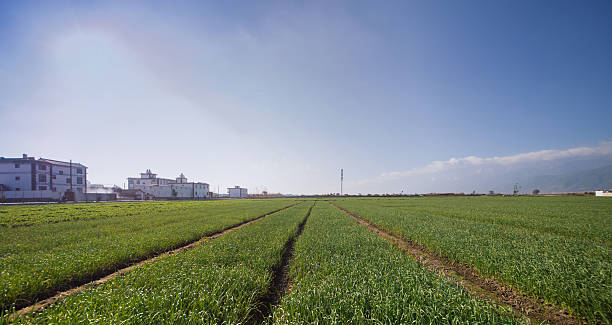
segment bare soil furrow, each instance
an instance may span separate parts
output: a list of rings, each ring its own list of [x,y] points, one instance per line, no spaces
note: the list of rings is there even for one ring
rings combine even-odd
[[[298,230],[294,236],[288,240],[283,248],[280,263],[276,265],[272,268],[273,277],[270,289],[264,296],[260,298],[257,304],[260,307],[253,311],[253,312],[249,318],[251,324],[259,324],[269,318],[274,307],[279,304],[282,297],[290,291],[290,263],[293,258],[294,252],[294,246],[297,239],[301,234],[314,206],[311,206],[302,222],[298,225]]]
[[[430,271],[436,272],[454,281],[463,287],[466,291],[498,304],[511,307],[513,311],[539,323],[546,322],[553,324],[586,324],[586,321],[573,317],[566,311],[558,307],[549,305],[544,302],[523,294],[505,285],[496,279],[483,276],[473,268],[456,262],[432,252],[420,244],[381,228],[345,209],[329,202],[333,206],[339,209],[361,224],[393,243],[399,248],[412,256]]]
[[[296,203],[283,208],[278,209],[250,220],[248,220],[203,237],[191,242],[164,252],[159,253],[152,257],[148,257],[129,266],[114,270],[101,275],[95,279],[90,279],[89,282],[77,284],[72,288],[55,294],[26,307],[21,308],[10,315],[9,321],[21,315],[33,312],[38,312],[59,300],[71,295],[85,290],[88,288],[102,284],[118,276],[123,275],[138,267],[158,260],[171,255],[190,249],[207,241],[224,235],[258,221],[270,215],[274,214],[292,207],[300,203]]]

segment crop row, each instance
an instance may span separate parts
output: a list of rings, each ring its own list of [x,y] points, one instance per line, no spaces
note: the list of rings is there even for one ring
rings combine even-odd
[[[273,322],[280,324],[350,324],[372,323],[377,324],[451,324],[507,323],[511,321],[521,321],[498,307],[470,295],[455,284],[425,269],[415,260],[403,253],[391,244],[327,203],[319,203],[315,205],[302,234],[295,243],[294,260],[291,266],[291,274],[293,281],[291,292],[283,298],[280,305],[273,312]]]
[[[70,221],[99,219],[115,217],[125,217],[146,215],[151,216],[174,214],[201,210],[204,205],[209,206],[213,209],[225,209],[229,212],[235,207],[251,205],[254,201],[241,200],[233,202],[230,206],[223,201],[183,201],[129,202],[61,204],[28,205],[0,206],[0,227],[20,227],[48,223],[54,223]]]
[[[285,244],[296,234],[299,224],[306,216],[309,207],[305,202],[297,206],[279,212],[241,229],[211,240],[207,243],[143,266],[123,276],[69,297],[37,314],[17,319],[20,323],[112,323],[133,324],[182,323],[243,323],[256,317],[260,299],[268,293],[272,278],[271,270],[280,260]]]
[[[281,200],[241,201],[222,201],[216,204],[199,201],[200,209],[188,209],[166,214],[144,215],[43,224],[28,227],[0,228],[0,310],[5,310],[30,304],[38,299],[109,273],[117,269],[196,240],[204,236],[290,205],[292,201]]]
[[[409,238],[423,245],[432,251],[456,261],[472,266],[485,276],[492,276],[516,288],[533,296],[569,309],[585,317],[591,322],[595,322],[612,319],[612,248],[609,244],[590,240],[546,233],[535,232],[531,230],[465,219],[444,217],[428,214],[424,211],[414,212],[410,209],[382,206],[378,204],[370,204],[366,201],[338,200],[336,204],[355,213],[376,225],[404,237]],[[611,224],[607,223],[591,225],[594,227],[609,228]],[[410,200],[404,200],[407,206],[411,204]],[[466,215],[472,210],[465,210]],[[392,203],[398,205],[400,200]]]
[[[571,238],[585,239],[612,244],[612,227],[596,227],[592,225],[604,225],[609,222],[612,211],[612,202],[594,197],[577,197],[573,196],[561,197],[503,197],[491,196],[469,197],[425,197],[405,199],[350,199],[349,201],[360,201],[370,206],[379,206],[407,212],[412,214],[433,215],[461,220],[466,220],[489,224],[495,224],[528,230],[533,232],[553,234]]]

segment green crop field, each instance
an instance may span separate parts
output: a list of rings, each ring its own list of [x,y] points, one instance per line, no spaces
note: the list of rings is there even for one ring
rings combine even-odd
[[[179,210],[189,210],[200,209],[202,202],[124,202],[120,203],[109,203],[87,204],[83,203],[66,205],[56,204],[45,205],[5,206],[0,206],[0,227],[15,227],[26,226],[45,223],[54,223],[80,220],[99,219],[113,217],[127,217],[135,215],[148,215],[164,213],[175,213]]]
[[[612,200],[590,197],[461,197],[396,199],[336,200],[337,204],[381,227],[422,244],[431,250],[459,262],[472,266],[485,275],[494,277],[521,291],[550,303],[560,305],[593,321],[600,319],[610,320],[612,316]]]
[[[569,313],[573,323],[609,324],[612,319],[612,200],[592,197],[417,197],[411,198],[330,198],[322,200],[292,200],[286,199],[176,202],[104,203],[0,207],[0,323],[111,323],[134,324],[180,323],[371,324],[496,324],[540,322],[531,319],[528,311],[510,307],[512,302],[465,286],[456,276],[435,272],[376,232],[370,230],[330,203],[335,204],[385,230],[419,244],[432,254],[474,270],[482,279],[493,278],[539,304]],[[19,316],[11,315],[15,310],[170,250],[187,245],[203,237],[260,217],[264,217],[187,249],[146,263],[107,281],[62,298],[40,310]]]
[[[84,282],[134,262],[182,245],[214,232],[287,206],[295,202],[284,200],[259,200],[255,201],[181,202],[156,202],[133,204],[129,203],[77,205],[49,206],[5,207],[6,220],[22,220],[24,211],[31,211],[30,218],[34,218],[39,209],[46,207],[53,211],[69,211],[56,223],[36,223],[29,226],[0,228],[0,308],[4,310],[33,303],[36,299],[57,291],[67,289],[75,284]],[[113,217],[108,215],[116,215],[121,211],[126,214]],[[98,217],[95,212],[99,212],[104,216]],[[47,213],[44,218],[50,218]]]
[[[63,322],[152,324],[167,323],[240,323],[258,317],[258,300],[267,293],[271,279],[270,268],[279,262],[284,243],[297,232],[298,224],[305,219],[310,205],[303,203],[231,233],[186,252],[174,255],[136,270],[124,277],[117,278],[93,289],[70,297],[35,317],[20,319],[25,323],[39,323],[43,324]]]
[[[394,324],[467,323],[474,324],[485,323],[502,324],[518,320],[503,314],[495,307],[481,300],[470,296],[452,283],[422,268],[418,262],[408,258],[391,244],[327,203],[318,203],[313,210],[302,236],[298,239],[295,249],[295,258],[291,273],[295,282],[291,293],[285,297],[274,313],[274,322],[281,324],[297,324],[328,323],[341,324],[374,322]]]

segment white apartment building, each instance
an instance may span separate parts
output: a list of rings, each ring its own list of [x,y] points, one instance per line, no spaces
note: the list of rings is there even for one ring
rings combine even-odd
[[[612,197],[612,191],[597,190],[599,191],[595,191],[595,196],[608,197]]]
[[[228,196],[231,198],[247,198],[248,195],[247,190],[246,188],[241,188],[240,186],[236,186],[233,188],[228,188]]]
[[[147,169],[145,173],[141,173],[141,178],[128,178],[128,189],[135,189],[142,190],[148,196],[152,198],[165,198],[170,199],[175,198],[179,199],[196,198],[208,198],[209,194],[209,184],[200,182],[188,182],[187,178],[182,173],[175,179],[158,178],[156,174]]]
[[[166,185],[171,184],[175,182],[175,180],[171,179],[162,178],[158,178],[156,173],[152,173],[150,169],[147,169],[144,173],[140,173],[140,178],[136,178],[130,177],[128,179],[128,189],[142,189],[148,186],[155,185]]]
[[[6,199],[46,199],[59,200],[64,198],[70,200],[80,200],[84,199],[86,191],[87,173],[87,167],[79,163],[61,161],[49,159],[41,158],[37,160],[24,154],[22,158],[8,158],[0,157],[0,186],[1,198]]]

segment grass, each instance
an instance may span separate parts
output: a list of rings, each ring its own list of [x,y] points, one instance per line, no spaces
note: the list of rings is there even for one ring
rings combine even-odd
[[[310,204],[302,204],[272,215],[257,222],[186,251],[165,258],[136,269],[124,276],[116,278],[104,284],[71,296],[37,314],[17,319],[17,323],[39,324],[60,323],[105,323],[137,324],[180,323],[184,324],[215,323],[237,324],[252,321],[257,314],[261,299],[271,290],[272,268],[279,263],[284,246],[297,232],[299,223],[305,219]]]
[[[363,200],[339,200],[335,203],[351,211],[381,227],[422,244],[434,252],[473,267],[486,276],[492,276],[525,293],[563,307],[586,318],[591,322],[609,322],[612,318],[612,246],[609,241],[612,228],[612,201],[595,198],[539,197],[531,198],[477,198],[430,198]]]
[[[610,323],[612,316],[612,200],[581,197],[447,197],[443,198],[335,199],[335,203],[381,227],[422,244],[431,251],[475,268],[483,275],[496,278],[515,289],[551,304],[563,307],[595,323]],[[196,240],[201,237],[290,205],[299,201],[282,199],[199,202],[157,202],[54,205],[19,207],[0,207],[0,216],[5,224],[0,229],[0,324],[8,321],[7,315],[14,308],[98,277],[135,262]],[[327,203],[317,202],[301,236],[297,238],[291,269],[291,291],[264,321],[282,324],[305,323],[503,323],[524,321],[508,311],[473,296],[447,280],[425,269],[416,261]],[[307,201],[186,251],[149,263],[111,281],[69,297],[38,314],[19,319],[20,323],[247,323],[260,322],[271,290],[272,272],[278,266],[288,240],[292,238],[313,202]]]
[[[43,223],[25,227],[7,228],[0,228],[0,310],[10,310],[16,306],[22,306],[33,303],[37,299],[85,282],[161,252],[195,241],[201,237],[290,205],[296,201],[289,200],[233,200],[210,202],[164,202],[166,208],[154,213],[155,208],[140,210],[140,205],[123,211],[131,215],[108,218],[89,218],[85,220],[69,221],[54,223]],[[108,204],[91,204],[93,210],[113,207]],[[76,215],[81,211],[77,209],[71,213]],[[150,202],[154,207],[158,206],[157,202]],[[77,205],[66,206],[76,209]]]
[[[488,224],[495,224],[528,230],[533,232],[550,234],[573,238],[577,238],[612,244],[612,227],[605,227],[599,226],[609,223],[612,212],[612,202],[595,197],[489,197],[435,197],[427,198],[367,200],[368,205],[375,205],[408,212],[412,214],[433,215]]]
[[[301,236],[297,239],[291,271],[293,283],[291,292],[283,298],[280,305],[273,312],[273,323],[280,324],[478,324],[501,324],[520,321],[489,303],[473,297],[456,285],[426,270],[415,260],[403,253],[388,242],[328,204],[319,202],[314,208]]]
[[[153,202],[150,201],[146,202],[119,202],[97,203],[59,204],[24,205],[0,206],[0,227],[21,227],[49,223],[54,223],[70,221],[99,219],[115,217],[125,217],[143,215],[162,214],[169,214],[176,213],[183,210],[197,210],[201,209],[203,204],[210,204],[214,206],[215,202],[197,201],[167,201]]]

